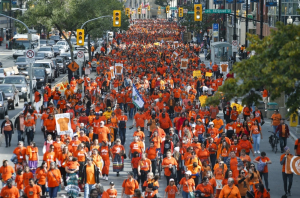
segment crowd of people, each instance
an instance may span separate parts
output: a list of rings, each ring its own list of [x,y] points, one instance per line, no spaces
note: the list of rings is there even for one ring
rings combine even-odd
[[[216,92],[226,78],[216,64],[205,65],[198,56],[199,45],[183,44],[182,37],[183,28],[174,23],[162,19],[158,20],[135,20],[126,33],[116,35],[111,44],[112,48],[108,55],[104,53],[92,59],[98,63],[95,80],[88,75],[78,79],[73,78],[63,93],[56,88],[52,90],[49,84],[42,93],[35,91],[35,103],[42,103],[41,107],[28,103],[13,124],[7,115],[1,127],[6,139],[6,147],[11,147],[11,136],[14,129],[18,132],[18,145],[13,151],[12,161],[15,167],[10,166],[8,160],[3,161],[3,165],[0,169],[2,184],[1,197],[27,197],[32,198],[48,195],[52,198],[57,197],[61,187],[65,189],[69,197],[77,198],[82,190],[85,198],[114,198],[118,196],[125,198],[156,198],[160,182],[166,182],[165,197],[172,198],[181,192],[182,197],[187,198],[197,197],[202,198],[215,197],[238,198],[242,197],[269,198],[268,167],[272,162],[260,148],[260,141],[263,137],[261,126],[264,121],[262,114],[257,108],[253,109],[249,106],[243,107],[237,101],[230,103],[224,99],[223,106],[205,106],[205,100]],[[274,132],[279,132],[282,154],[280,161],[283,166],[284,189],[287,196],[290,193],[293,175],[284,168],[286,159],[292,155],[285,142],[289,135],[288,128],[277,111],[272,115]],[[117,177],[124,168],[124,160],[130,159],[132,169],[122,184],[123,192],[117,192],[114,182],[110,182],[110,188],[105,191],[99,180],[109,181],[111,166]],[[57,135],[55,115],[60,113],[70,113],[72,134]],[[139,109],[134,103],[133,88],[137,89],[145,104]],[[38,148],[34,140],[35,132],[43,132],[45,141],[42,148]],[[137,129],[133,134],[133,141],[128,143],[129,147],[125,148],[126,138],[126,129]],[[122,75],[116,75],[109,69],[117,63],[123,64]],[[188,59],[188,66],[183,69],[181,59]],[[296,154],[300,155],[300,140],[295,147]],[[43,149],[43,159],[39,159],[38,150]],[[202,72],[200,76],[192,76],[195,70]],[[41,122],[41,129],[36,128],[36,122]],[[224,119],[218,113],[223,110]],[[133,121],[132,125],[127,124],[129,120]],[[165,180],[158,176],[164,174]]]

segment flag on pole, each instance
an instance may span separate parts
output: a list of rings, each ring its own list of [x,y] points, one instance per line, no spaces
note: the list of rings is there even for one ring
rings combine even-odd
[[[144,105],[144,101],[140,94],[139,93],[136,87],[135,86],[134,84],[133,86],[133,90],[132,99],[132,103],[138,108],[142,108]]]

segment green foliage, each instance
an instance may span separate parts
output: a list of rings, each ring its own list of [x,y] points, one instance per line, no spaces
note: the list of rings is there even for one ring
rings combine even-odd
[[[206,107],[207,106],[212,106],[210,105],[214,106],[218,106],[220,103],[223,96],[222,95],[220,92],[216,92],[213,97],[208,97],[205,102]]]
[[[156,4],[160,6],[166,6],[167,2],[167,0],[155,0],[155,4]]]
[[[236,63],[233,68],[233,72],[235,75],[236,79],[225,81],[224,85],[219,89],[230,99],[236,96],[241,97],[245,97],[242,102],[247,103],[254,101],[255,102],[261,99],[260,95],[254,90],[260,90],[264,87],[270,92],[271,100],[273,100],[281,95],[281,93],[285,93],[287,97],[287,107],[291,110],[288,112],[294,112],[299,109],[300,99],[300,72],[299,68],[300,62],[300,26],[292,25],[284,25],[278,22],[276,31],[272,31],[270,35],[261,40],[255,35],[248,34],[248,37],[251,44],[247,49],[247,51],[255,51],[255,55],[248,59]]]

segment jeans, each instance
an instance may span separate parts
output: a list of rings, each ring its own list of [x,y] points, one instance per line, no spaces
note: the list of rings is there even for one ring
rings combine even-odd
[[[56,198],[57,196],[58,191],[59,187],[59,186],[55,187],[49,187],[49,197],[52,198]]]
[[[190,198],[190,196],[189,192],[182,191],[182,197],[185,198]]]
[[[123,111],[123,103],[118,103],[121,110],[122,109]]]
[[[25,140],[21,138],[24,138],[24,134],[25,135],[23,131],[19,130],[17,130],[18,134],[18,141],[23,141]]]
[[[216,162],[216,154],[210,154],[211,167],[214,167]],[[224,159],[223,161],[225,162]]]
[[[136,108],[134,107],[130,109],[129,116],[130,119],[133,119],[133,117],[136,111]]]
[[[43,102],[43,106],[47,108],[48,104],[48,102]]]
[[[273,129],[274,133],[275,133],[278,126],[274,126],[273,124]]]
[[[198,137],[198,141],[201,143],[205,142],[204,141],[203,134],[199,134]]]
[[[94,185],[95,184],[87,184],[87,182],[84,186],[84,198],[89,198],[89,195],[91,190]]]
[[[260,146],[261,134],[252,134],[252,136],[254,144],[253,149],[254,147],[254,151],[259,151]]]
[[[282,172],[282,174],[284,185],[284,190],[286,194],[289,192],[290,192],[292,186],[293,180],[293,174],[287,174],[284,172]],[[289,184],[287,188],[287,180],[289,180]]]
[[[156,168],[157,164],[157,160],[155,159],[150,161],[152,162],[151,163],[153,175],[155,175],[156,171],[157,166]]]
[[[6,146],[9,146],[11,142],[12,136],[12,132],[14,131],[4,131],[5,137]]]
[[[31,141],[32,142],[34,138],[34,134],[33,130],[28,130],[30,131],[26,132],[27,138],[27,142],[29,146]]]
[[[281,151],[283,151],[287,144],[287,138],[285,137],[279,137],[280,143]]]
[[[126,139],[126,128],[119,128],[119,134],[122,146],[123,144],[124,146]]]
[[[127,113],[128,104],[126,102],[124,105],[124,112]]]
[[[56,108],[57,106],[58,100],[53,100],[54,107]]]
[[[268,183],[268,173],[264,173],[260,172],[261,179],[265,178],[264,179],[265,183],[265,187],[268,191],[269,188]]]

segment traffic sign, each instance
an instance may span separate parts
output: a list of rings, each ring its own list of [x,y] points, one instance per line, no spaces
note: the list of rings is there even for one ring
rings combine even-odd
[[[194,11],[188,11],[187,14],[194,14]]]
[[[35,61],[35,51],[32,49],[28,50],[26,52],[26,62],[29,63],[34,63]]]
[[[68,66],[69,69],[73,72],[77,71],[79,69],[79,65],[75,62],[71,62]]]
[[[231,13],[231,9],[205,9],[205,14],[230,14]]]
[[[77,55],[77,59],[82,60],[84,60],[84,52],[82,51],[78,51]]]
[[[183,13],[188,13],[188,9],[183,9]]]

